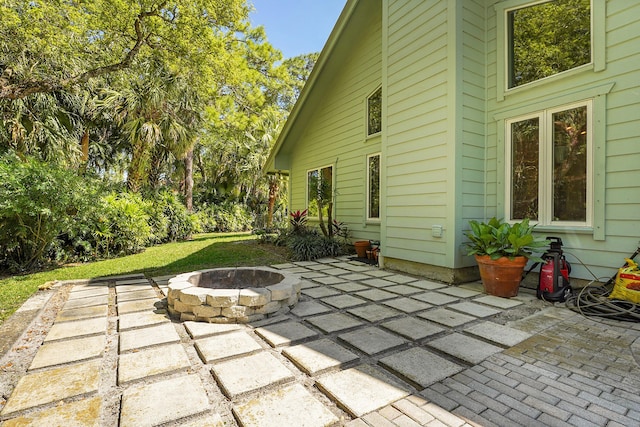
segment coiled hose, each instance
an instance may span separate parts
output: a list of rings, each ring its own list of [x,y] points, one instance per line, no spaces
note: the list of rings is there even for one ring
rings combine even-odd
[[[566,306],[570,309],[583,315],[589,317],[595,317],[623,321],[640,322],[640,307],[636,304],[630,301],[614,299],[608,299],[613,287],[615,277],[607,280],[604,284],[601,284],[600,279],[595,276],[591,270],[577,257],[573,254],[570,254],[594,277],[593,281],[576,293],[575,290],[566,300]],[[638,254],[638,250],[632,257]]]

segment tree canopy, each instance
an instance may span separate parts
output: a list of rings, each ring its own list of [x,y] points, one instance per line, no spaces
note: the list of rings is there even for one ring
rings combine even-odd
[[[268,185],[259,172],[273,142],[315,63],[317,53],[282,60],[282,54],[268,42],[262,27],[252,28],[248,20],[249,6],[245,0],[196,0],[185,2],[174,0],[96,0],[86,1],[44,0],[38,1],[6,0],[0,8],[0,152],[12,151],[21,156],[31,156],[118,181],[125,180],[132,191],[169,187],[182,191],[189,200],[194,183],[200,198],[206,200],[232,198],[245,201],[265,195]]]

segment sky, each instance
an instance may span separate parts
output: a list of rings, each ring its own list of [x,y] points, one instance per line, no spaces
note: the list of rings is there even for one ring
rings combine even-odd
[[[347,0],[249,0],[248,2],[254,6],[255,11],[250,14],[250,20],[253,26],[264,26],[268,42],[282,52],[285,59],[307,53],[320,52],[328,38]]]

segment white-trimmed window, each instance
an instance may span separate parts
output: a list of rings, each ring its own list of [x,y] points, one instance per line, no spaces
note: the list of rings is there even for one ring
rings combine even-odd
[[[380,87],[373,93],[367,97],[367,136],[372,136],[377,134],[381,132],[382,128],[382,88]]]
[[[367,220],[376,221],[380,221],[380,161],[381,157],[379,153],[367,155]]]
[[[320,168],[307,171],[307,201],[308,217],[317,219],[319,211],[319,205],[322,205],[322,210],[323,218],[327,218],[329,206],[333,199],[333,166],[329,165]]]
[[[551,1],[540,1],[516,8],[506,10],[507,50],[507,88],[514,88],[592,63],[592,45],[591,0],[553,0]]]
[[[512,220],[530,219],[542,225],[591,226],[593,205],[593,157],[592,128],[593,114],[591,100],[541,111],[505,121],[506,133],[507,171],[506,216]]]

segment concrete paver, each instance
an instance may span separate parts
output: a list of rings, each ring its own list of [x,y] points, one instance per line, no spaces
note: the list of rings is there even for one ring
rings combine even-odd
[[[430,304],[439,306],[449,304],[455,302],[459,300],[459,298],[452,296],[445,295],[441,293],[435,292],[425,292],[413,295],[410,297]]]
[[[98,336],[85,337],[61,341],[49,342],[42,345],[38,350],[28,370],[30,370],[77,361],[89,359],[100,356],[104,351],[106,339],[103,334]]]
[[[128,292],[122,292],[118,293],[117,298],[117,303],[142,299],[155,298],[157,297],[155,290],[149,287],[146,289]]]
[[[430,336],[438,334],[446,330],[445,329],[433,323],[411,317],[404,317],[392,320],[382,323],[380,326],[412,340],[420,340]]]
[[[388,374],[368,365],[356,367],[322,376],[317,381],[317,386],[331,398],[337,401],[339,405],[349,412],[352,416],[359,417],[370,412],[380,409],[389,404],[406,396],[410,393],[409,387],[402,384]]]
[[[507,347],[511,347],[531,337],[532,335],[524,331],[509,327],[509,326],[497,324],[489,321],[488,321],[470,326],[464,329],[465,332]]]
[[[440,338],[434,339],[426,344],[445,353],[447,353],[457,358],[468,362],[474,364],[480,363],[487,358],[492,355],[502,351],[502,348],[485,342],[480,340],[457,333],[454,333]]]
[[[7,403],[2,410],[2,415],[62,400],[71,397],[97,391],[99,383],[99,375],[101,360],[89,361],[28,374],[20,378]]]
[[[438,289],[437,292],[461,298],[468,298],[477,296],[482,295],[482,293],[472,290],[461,287],[452,286],[454,287],[447,287]]]
[[[401,315],[402,313],[399,311],[387,306],[375,304],[369,304],[367,305],[353,308],[346,310],[351,314],[368,321],[374,323]]]
[[[334,288],[329,286],[322,286],[320,287],[316,287],[312,288],[302,289],[302,294],[314,298],[319,298],[337,295],[341,293]]]
[[[237,331],[242,329],[242,325],[236,324],[213,324],[201,322],[192,321],[183,322],[185,327],[190,336],[195,339],[202,338],[207,336],[216,335],[229,332]]]
[[[386,291],[395,293],[401,295],[409,295],[418,293],[422,292],[422,289],[410,285],[404,285],[400,285],[390,286],[384,289],[386,290]]]
[[[100,427],[100,414],[102,403],[101,397],[90,398],[63,404],[47,409],[25,415],[5,421],[1,426],[5,427],[42,426],[69,426]]]
[[[310,339],[318,336],[317,332],[307,327],[296,321],[287,321],[273,324],[258,328],[254,331],[273,347],[277,347],[281,346],[290,345],[301,341]]]
[[[345,283],[341,283],[333,285],[332,286],[332,287],[342,292],[349,293],[351,293],[368,289],[368,287],[354,282],[343,282]]]
[[[396,309],[402,311],[406,313],[411,313],[425,310],[432,307],[432,305],[421,301],[416,300],[411,298],[402,297],[389,300],[383,302],[383,304]]]
[[[77,321],[57,323],[52,326],[44,340],[45,342],[87,335],[103,334],[106,333],[107,325],[107,317],[97,317],[99,318],[94,318]]]
[[[295,364],[301,370],[310,375],[315,375],[328,369],[338,367],[344,364],[358,360],[359,356],[328,339],[321,339],[319,340],[283,349],[283,354]]]
[[[183,369],[187,369],[191,366],[189,358],[181,344],[170,344],[146,349],[121,355],[119,356],[118,377],[118,384],[121,385],[127,382],[157,375],[164,373],[169,373]]]
[[[290,312],[249,325],[170,321],[152,283],[141,275],[112,278],[85,284],[71,283],[66,307],[48,318],[54,322],[40,347],[31,344],[33,357],[21,366],[12,366],[10,355],[0,361],[0,391],[8,400],[0,399],[0,424],[13,425],[29,422],[41,425],[126,425],[158,424],[175,426],[298,425],[392,426],[549,425],[635,425],[640,417],[640,325],[614,321],[600,322],[577,315],[564,307],[541,302],[528,290],[511,299],[483,295],[479,281],[456,287],[386,271],[341,257],[283,265],[304,275],[303,288],[309,291]],[[97,345],[69,346],[88,338],[102,341],[100,352]],[[11,351],[19,351],[26,341],[43,338],[28,333]],[[357,292],[372,298],[352,307]],[[145,306],[128,305],[148,296]],[[252,348],[248,351],[234,347],[245,342]],[[56,298],[46,298],[32,313]],[[201,351],[209,341],[208,357]]]
[[[352,317],[342,313],[330,313],[309,318],[305,320],[320,329],[326,333],[331,333],[353,328],[364,324],[364,323]]]
[[[97,317],[106,317],[108,313],[108,309],[107,305],[101,305],[99,306],[95,306],[62,310],[59,312],[56,318],[56,322],[72,321],[92,318]]]
[[[244,404],[234,407],[233,411],[243,427],[281,427],[286,426],[323,427],[333,425],[340,420],[300,384],[294,384],[263,395]]]
[[[462,366],[446,359],[422,348],[416,347],[386,357],[380,360],[381,364],[391,370],[396,372],[401,376],[409,380],[420,389],[422,389],[438,381],[442,380],[463,370]]]
[[[476,302],[478,302],[489,305],[504,309],[512,308],[523,304],[522,301],[515,299],[503,298],[490,295],[486,295],[475,299]]]
[[[166,314],[160,313],[156,313],[153,311],[146,311],[142,312],[134,312],[120,315],[118,319],[118,329],[121,331],[160,324],[163,323],[169,323],[170,321]]]
[[[63,310],[66,310],[80,308],[105,305],[108,303],[108,295],[100,295],[96,296],[90,296],[82,298],[76,298],[68,300],[63,307]]]
[[[453,311],[446,308],[439,308],[434,310],[430,310],[419,314],[418,316],[427,320],[441,324],[445,326],[453,327],[459,326],[478,319],[475,317]]]
[[[342,294],[336,296],[323,298],[322,300],[324,303],[336,308],[341,309],[366,304],[368,301],[364,299],[360,298],[347,294]]]
[[[495,315],[501,312],[499,310],[494,308],[488,307],[484,305],[473,302],[466,301],[453,304],[451,304],[448,308],[464,313],[468,314],[475,317],[487,317]]]
[[[128,313],[144,311],[153,310],[159,307],[156,305],[159,301],[156,297],[145,299],[121,302],[118,303],[117,306],[118,313],[122,315]]]
[[[201,380],[195,375],[191,374],[147,384],[133,385],[123,391],[120,425],[125,426],[153,426],[200,413],[208,409],[209,401]]]
[[[392,333],[388,332],[376,327],[367,327],[369,328],[359,329],[355,331],[339,335],[338,338],[342,341],[369,355],[375,354],[406,344],[408,341]]]
[[[213,366],[212,371],[221,388],[227,397],[234,398],[240,395],[255,391],[271,385],[276,385],[293,380],[294,377],[291,371],[284,366],[281,362],[268,352],[263,352],[252,355],[233,359],[219,363]]]
[[[119,348],[121,352],[142,348],[154,345],[173,343],[179,342],[180,338],[172,323],[163,323],[158,325],[137,329],[127,330],[120,333],[120,343]]]
[[[262,349],[259,343],[243,330],[231,333],[213,336],[196,340],[195,347],[204,363],[211,363],[215,361],[226,359],[235,356],[261,351]]]
[[[363,291],[357,292],[353,295],[373,301],[379,301],[388,300],[396,297],[397,295],[391,292],[387,292],[386,290],[378,289],[371,289]]]
[[[101,283],[103,284],[91,285],[93,284],[85,285],[77,285],[72,287],[69,293],[68,301],[79,298],[84,298],[101,295],[105,296],[109,295],[109,288],[107,284]]]
[[[297,316],[301,317],[305,317],[330,312],[331,308],[327,307],[327,306],[314,301],[300,301],[291,311],[291,313]]]

